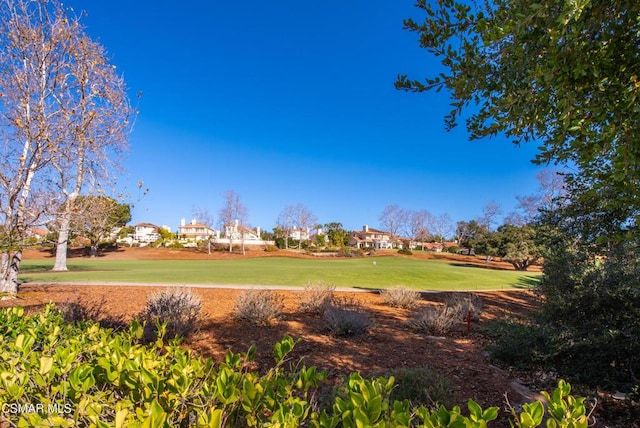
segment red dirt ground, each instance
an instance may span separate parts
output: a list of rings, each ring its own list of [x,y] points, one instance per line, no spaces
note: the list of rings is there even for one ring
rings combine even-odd
[[[490,319],[521,316],[535,309],[537,304],[534,294],[524,291],[478,292],[484,304],[481,320],[472,324],[470,334],[463,321],[454,333],[445,338],[433,337],[411,331],[406,324],[412,315],[411,311],[386,306],[378,293],[350,293],[352,297],[364,307],[374,322],[374,326],[368,334],[355,338],[339,338],[327,334],[321,319],[300,313],[298,307],[300,292],[290,291],[277,291],[285,306],[285,317],[272,326],[256,328],[233,320],[233,307],[236,298],[243,290],[193,288],[194,292],[201,296],[205,315],[200,331],[185,343],[199,354],[219,360],[229,348],[238,353],[245,351],[252,343],[258,346],[257,365],[265,367],[272,363],[271,348],[285,333],[302,340],[296,347],[294,357],[304,357],[307,365],[314,365],[327,371],[330,379],[335,380],[352,372],[368,375],[402,367],[430,367],[449,381],[451,394],[464,409],[467,399],[472,398],[484,406],[496,405],[504,407],[504,394],[507,393],[512,404],[532,399],[525,388],[519,388],[514,375],[493,365],[483,348],[486,339],[479,333]],[[12,302],[1,302],[0,307],[18,304],[35,310],[48,301],[60,302],[80,300],[99,303],[104,297],[105,312],[130,319],[142,310],[148,296],[160,288],[150,287],[91,286],[49,286],[25,285],[20,288],[19,300]],[[147,248],[120,248],[114,251],[103,253],[102,257],[137,259],[234,258],[244,256],[223,252],[209,254],[186,250],[153,249]],[[511,264],[496,262],[486,263],[482,258],[425,254],[412,257],[446,258],[495,269],[510,269]],[[446,293],[425,293],[421,306],[442,304]],[[251,251],[245,257],[270,256],[283,256],[310,257],[296,253]],[[30,251],[25,254],[25,259],[52,257],[47,253]],[[508,426],[505,419],[495,426]]]

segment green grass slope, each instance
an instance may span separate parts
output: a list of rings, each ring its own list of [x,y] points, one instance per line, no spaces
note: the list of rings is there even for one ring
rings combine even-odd
[[[527,288],[536,282],[541,274],[535,273],[494,270],[457,263],[396,257],[359,258],[322,260],[271,257],[231,260],[122,260],[72,259],[68,264],[70,272],[50,272],[52,262],[40,260],[24,260],[20,279],[22,283],[43,282],[66,282],[85,283],[89,282],[120,283],[205,284],[302,286],[309,282],[321,281],[339,287],[382,288],[400,286],[424,290],[485,290]]]

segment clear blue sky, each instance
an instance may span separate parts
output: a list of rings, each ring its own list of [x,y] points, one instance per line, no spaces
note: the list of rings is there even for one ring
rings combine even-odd
[[[132,223],[147,222],[176,228],[182,217],[191,218],[196,208],[216,214],[223,205],[222,192],[234,190],[248,210],[248,224],[270,230],[285,205],[305,204],[322,223],[341,222],[348,229],[359,229],[365,224],[375,227],[385,205],[395,204],[410,210],[426,209],[435,214],[448,213],[454,221],[475,219],[489,200],[499,203],[506,215],[517,205],[516,196],[536,192],[538,168],[530,163],[536,152],[535,145],[516,147],[502,138],[470,142],[462,126],[447,134],[442,121],[450,106],[446,92],[415,94],[396,91],[393,84],[399,73],[421,78],[438,70],[438,62],[418,47],[416,36],[401,28],[404,17],[421,17],[412,0],[363,0],[310,2],[290,1],[173,1],[75,0],[65,3],[89,14],[82,19],[88,34],[103,44],[113,63],[124,76],[133,98],[141,90],[140,114],[130,141],[131,150],[126,161],[127,174],[121,180],[135,200],[136,183],[142,179],[150,192],[135,205]]]

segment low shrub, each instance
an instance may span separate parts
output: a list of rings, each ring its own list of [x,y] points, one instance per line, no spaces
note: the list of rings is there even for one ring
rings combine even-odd
[[[441,336],[448,334],[459,321],[456,314],[448,306],[443,306],[441,307],[428,307],[423,309],[415,316],[409,322],[410,327],[417,331],[427,333],[431,335]]]
[[[173,338],[177,336],[186,337],[197,331],[199,325],[202,305],[200,297],[187,288],[179,287],[172,287],[161,291],[152,293],[148,298],[144,309],[139,317],[145,322],[145,340],[150,341],[156,340],[160,335],[159,324],[167,325],[165,334],[169,338]]]
[[[275,252],[279,251],[279,250],[278,246],[274,245],[266,245],[264,249],[265,252]]]
[[[523,320],[518,321],[510,319],[493,321],[487,324],[486,331],[489,336],[492,340],[487,349],[491,357],[508,365],[523,369],[527,368],[536,369],[542,366],[546,365],[546,360],[552,355],[551,344],[543,328],[539,325]]]
[[[455,397],[451,395],[451,387],[447,379],[437,373],[433,370],[427,367],[419,367],[415,368],[398,368],[384,374],[386,378],[393,377],[395,380],[394,388],[391,394],[391,398],[398,401],[409,400],[412,405],[425,405],[433,406],[444,405],[448,407],[452,405],[455,401]]]
[[[325,311],[326,307],[331,304],[334,297],[335,286],[331,284],[326,284],[321,281],[318,281],[314,283],[309,282],[305,287],[304,291],[297,294],[299,301],[299,308],[301,312],[317,315],[322,315]]]
[[[389,306],[406,309],[413,309],[418,305],[421,298],[420,292],[410,289],[398,287],[385,289],[380,292],[380,295],[384,303]]]
[[[258,325],[268,325],[273,321],[281,318],[284,308],[282,301],[282,296],[278,293],[271,290],[262,290],[250,289],[240,294],[236,299],[234,307],[234,315],[237,320],[249,322]]]
[[[413,255],[413,254],[412,250],[403,248],[402,248],[397,251],[398,254],[407,255]]]
[[[460,250],[460,247],[455,245],[453,246],[447,247],[446,251],[449,253],[456,254],[458,254]]]
[[[482,310],[483,304],[482,298],[478,295],[473,293],[449,293],[445,300],[445,306],[449,308],[459,320],[466,320],[470,310],[471,314],[472,320],[477,321],[479,320]]]
[[[364,310],[354,301],[346,299],[334,299],[326,308],[324,312],[324,318],[327,328],[332,335],[345,337],[362,335],[367,332],[372,324],[371,320]]]
[[[363,257],[365,252],[361,249],[357,248],[345,247],[341,247],[338,251],[338,257]]]

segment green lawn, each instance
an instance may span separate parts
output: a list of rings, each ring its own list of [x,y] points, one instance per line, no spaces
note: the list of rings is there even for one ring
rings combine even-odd
[[[23,283],[36,282],[115,282],[138,283],[266,285],[304,286],[307,282],[321,281],[340,287],[380,288],[400,286],[424,290],[477,290],[527,288],[536,282],[540,275],[536,273],[492,270],[456,263],[395,257],[360,258],[332,260],[320,260],[271,257],[233,260],[168,260],[156,261],[92,259],[71,259],[68,264],[70,271],[59,273],[50,272],[53,262],[38,260],[23,260],[20,279]]]

